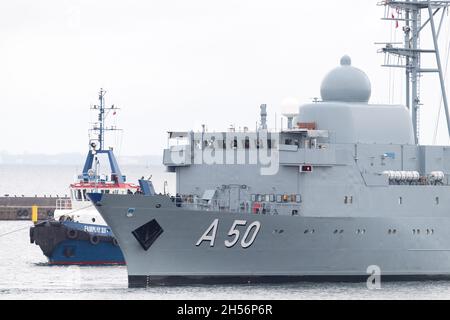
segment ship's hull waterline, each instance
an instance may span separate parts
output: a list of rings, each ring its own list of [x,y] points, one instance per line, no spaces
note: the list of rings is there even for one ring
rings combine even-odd
[[[130,287],[160,285],[221,284],[240,284],[279,283],[305,281],[367,281],[371,273],[379,270],[383,280],[450,279],[450,236],[447,231],[450,227],[450,218],[395,218],[395,211],[385,217],[326,217],[278,216],[193,211],[177,208],[167,197],[155,196],[151,197],[103,195],[97,202],[97,208],[114,232],[124,253],[127,264]],[[157,226],[158,230],[150,230],[144,237],[151,237],[148,249],[136,237],[136,231],[149,224],[153,227]]]

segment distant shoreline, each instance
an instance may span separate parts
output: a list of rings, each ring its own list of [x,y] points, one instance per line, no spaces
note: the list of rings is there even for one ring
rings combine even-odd
[[[85,160],[86,155],[81,153],[59,154],[52,155],[42,154],[27,154],[17,155],[5,153],[0,153],[0,165],[43,165],[76,166],[82,166]],[[132,165],[141,166],[158,166],[162,165],[162,157],[153,155],[144,155],[140,156],[124,156],[118,157],[118,162],[123,166],[128,166]]]

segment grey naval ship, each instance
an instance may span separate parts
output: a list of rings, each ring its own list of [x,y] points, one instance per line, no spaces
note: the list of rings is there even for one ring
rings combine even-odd
[[[261,106],[261,116],[256,130],[230,128],[229,132],[213,133],[204,128],[201,132],[169,132],[169,147],[164,152],[164,165],[177,176],[177,197],[152,193],[148,196],[134,195],[92,194],[90,198],[116,236],[126,258],[130,287],[223,283],[255,283],[321,280],[365,280],[378,269],[383,279],[418,280],[450,277],[450,147],[420,145],[420,77],[425,72],[435,74],[441,81],[437,93],[442,95],[448,128],[450,120],[441,58],[438,45],[439,15],[446,17],[449,1],[383,1],[387,13],[385,19],[403,25],[405,44],[388,43],[381,51],[386,57],[386,67],[403,67],[406,73],[406,105],[370,105],[371,84],[366,74],[352,65],[350,57],[344,55],[338,67],[325,76],[321,86],[321,98],[299,107],[298,112],[286,113],[286,126],[273,131],[267,128],[267,105]],[[420,35],[430,29],[434,47],[421,49]],[[421,67],[421,56],[426,54],[434,57],[435,66],[428,68]]]

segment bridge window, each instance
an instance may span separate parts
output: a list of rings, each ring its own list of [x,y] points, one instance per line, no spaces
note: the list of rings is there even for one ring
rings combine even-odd
[[[244,148],[248,150],[249,148],[250,150],[250,139],[248,138],[246,138],[244,142]]]
[[[440,205],[440,198],[438,197],[435,198],[436,205]]]
[[[265,148],[264,147],[264,145],[262,140],[258,140],[257,139],[256,144],[257,149]]]
[[[404,203],[403,198],[404,197],[399,197],[398,203],[400,204],[398,205],[403,205],[403,201]]]

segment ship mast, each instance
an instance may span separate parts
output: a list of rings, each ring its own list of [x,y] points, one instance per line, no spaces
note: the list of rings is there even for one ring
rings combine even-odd
[[[450,5],[450,1],[412,0],[397,1],[391,0],[386,0],[378,4],[386,7],[386,16],[382,20],[395,21],[398,27],[398,22],[406,22],[403,28],[404,36],[404,43],[401,48],[398,43],[387,43],[381,52],[385,53],[385,62],[384,67],[397,68],[404,68],[406,73],[406,105],[411,112],[414,130],[416,144],[420,143],[420,109],[422,105],[420,94],[420,79],[423,73],[435,73],[439,75],[440,85],[446,115],[448,132],[450,138],[450,115],[440,54],[438,43],[439,35],[446,11]],[[422,49],[420,41],[422,31],[429,25],[433,41],[433,49]],[[434,54],[436,61],[435,68],[422,68],[421,61],[422,54]],[[436,27],[435,16],[440,13],[441,17],[439,28]],[[422,11],[426,11],[429,18],[422,24]]]
[[[102,88],[99,93],[99,104],[91,107],[91,110],[95,110],[98,114],[97,121],[93,123],[91,129],[89,129],[89,146],[90,150],[87,156],[82,175],[83,180],[87,182],[93,180],[92,175],[89,173],[96,161],[98,154],[105,154],[108,156],[111,173],[111,180],[120,184],[125,182],[125,177],[122,175],[120,170],[112,148],[105,149],[105,136],[106,132],[119,131],[123,131],[114,126],[106,126],[106,119],[111,112],[112,112],[114,116],[119,109],[113,105],[110,107],[106,107],[105,100],[106,91]],[[96,173],[94,177],[96,179]]]
[[[94,143],[97,148],[97,142],[99,149],[96,151],[105,151],[105,136],[106,132],[111,131],[122,131],[114,126],[108,127],[106,125],[106,118],[112,111],[114,115],[119,109],[113,105],[110,107],[106,107],[105,102],[106,91],[104,89],[100,89],[99,96],[99,104],[90,108],[98,112],[98,121],[93,123],[93,127],[89,130],[90,138],[90,145],[92,148]]]

